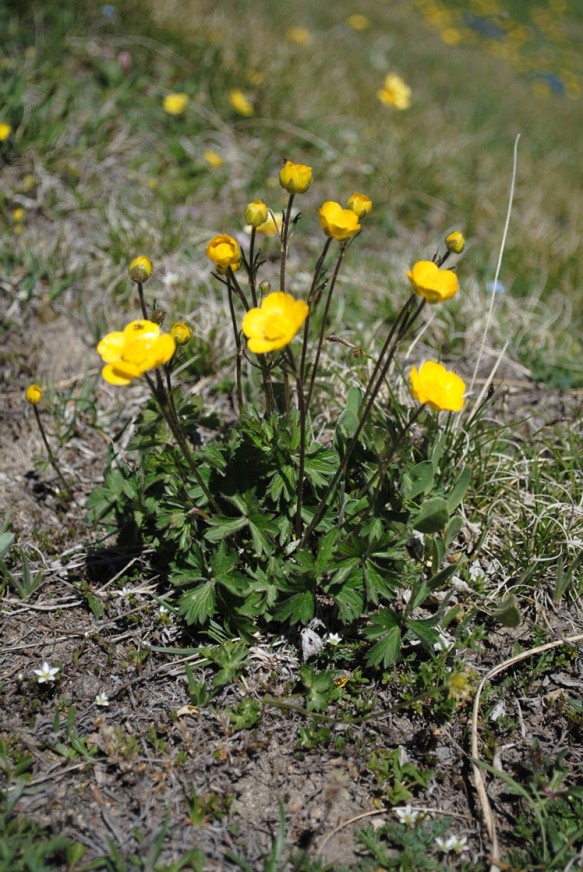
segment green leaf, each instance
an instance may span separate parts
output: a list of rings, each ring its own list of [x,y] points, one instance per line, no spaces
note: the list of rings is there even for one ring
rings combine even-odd
[[[449,513],[452,513],[462,501],[468,489],[472,475],[472,469],[470,465],[465,465],[462,470],[447,499],[447,502]]]
[[[413,525],[414,529],[422,533],[435,533],[443,529],[447,524],[449,517],[449,509],[447,501],[440,497],[435,497],[425,501],[413,521]]]
[[[205,534],[205,539],[211,542],[221,541],[246,526],[248,522],[246,517],[235,518],[219,517],[214,516],[209,519],[209,527]]]
[[[401,629],[397,625],[388,630],[382,639],[376,643],[369,653],[366,661],[368,666],[377,666],[382,663],[383,667],[387,668],[393,664],[399,657],[401,646]]]
[[[363,392],[361,388],[357,386],[352,386],[349,390],[347,396],[347,401],[346,406],[347,410],[358,416],[361,408],[363,396]]]
[[[275,619],[279,621],[284,621],[289,620],[292,624],[299,623],[308,623],[314,615],[314,610],[315,606],[313,594],[309,591],[305,591],[293,595],[285,600],[277,609],[275,613]]]
[[[423,621],[411,619],[406,620],[406,626],[410,634],[414,636],[421,641],[426,648],[433,651],[433,645],[439,641],[439,633],[436,628],[434,618]]]
[[[332,528],[321,540],[319,544],[315,568],[317,575],[320,576],[326,572],[329,568],[338,538],[339,532],[338,528]]]
[[[515,628],[519,626],[521,622],[521,613],[516,596],[510,593],[491,613],[503,626],[510,628]]]
[[[189,624],[197,623],[202,624],[211,616],[214,614],[216,597],[215,596],[215,584],[214,580],[209,580],[201,585],[185,593],[181,598],[179,604],[179,610]]]
[[[4,532],[0,534],[0,559],[4,557],[14,541],[15,537],[15,534],[8,532]]]
[[[444,535],[444,539],[446,547],[449,547],[462,529],[464,522],[461,515],[456,515],[451,517],[447,525]],[[449,500],[448,505],[449,507]]]
[[[337,420],[336,429],[344,436],[351,438],[357,430],[359,423],[358,416],[349,409],[345,409]]]
[[[427,493],[433,484],[434,480],[435,471],[433,463],[428,460],[420,463],[406,470],[403,475],[403,488],[405,499],[410,500],[422,493]]]

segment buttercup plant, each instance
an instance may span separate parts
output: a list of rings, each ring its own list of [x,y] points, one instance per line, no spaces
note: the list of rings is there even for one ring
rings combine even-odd
[[[448,257],[463,250],[463,235],[458,230],[446,237],[443,253],[414,263],[402,280],[411,287],[378,352],[363,357],[354,374],[346,405],[325,444],[316,437],[315,421],[320,390],[320,366],[328,337],[336,287],[346,256],[374,212],[371,198],[359,192],[347,197],[345,208],[336,200],[326,200],[316,213],[324,241],[307,286],[288,291],[288,249],[302,216],[292,218],[294,198],[306,195],[313,182],[312,167],[285,159],[278,179],[288,198],[279,216],[259,197],[241,208],[241,220],[249,230],[249,245],[240,245],[240,229],[215,234],[205,246],[215,279],[225,288],[236,349],[235,370],[237,423],[223,437],[196,449],[196,413],[170,381],[176,356],[192,334],[190,326],[176,321],[167,334],[147,310],[142,283],[152,277],[151,261],[143,256],[130,264],[130,276],[138,285],[142,318],[104,337],[98,345],[105,380],[128,390],[135,379],[143,378],[183,457],[180,463],[170,445],[155,443],[151,409],[132,445],[142,451],[139,471],[118,468],[92,498],[91,507],[96,514],[111,512],[111,487],[121,474],[129,483],[117,491],[117,516],[132,515],[144,541],[150,541],[170,559],[170,579],[181,591],[178,609],[188,623],[205,626],[210,619],[249,640],[260,622],[267,625],[306,624],[316,616],[338,627],[369,619],[363,635],[373,642],[367,663],[389,665],[398,658],[404,637],[421,640],[430,652],[439,640],[440,611],[420,622],[414,614],[434,589],[445,586],[455,567],[442,561],[459,525],[454,514],[470,482],[470,470],[465,466],[451,483],[440,468],[440,453],[434,449],[427,458],[407,436],[424,413],[434,416],[433,432],[439,431],[438,416],[463,411],[466,387],[460,377],[432,359],[410,369],[411,406],[396,409],[396,422],[379,447],[375,409],[385,405],[384,388],[403,339],[412,332],[426,305],[442,305],[460,291],[457,274],[445,266]],[[278,285],[262,278],[264,262],[257,242],[263,225],[270,220],[279,237]],[[406,545],[414,532],[423,536],[433,576],[427,578],[427,560],[412,563]],[[407,578],[412,595],[403,609],[396,606],[395,592]],[[259,372],[263,389],[263,404],[255,392],[253,372]]]

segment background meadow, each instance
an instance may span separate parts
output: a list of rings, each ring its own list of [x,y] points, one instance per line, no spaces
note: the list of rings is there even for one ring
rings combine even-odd
[[[580,252],[583,110],[582,9],[574,0],[523,3],[516,0],[376,0],[330,4],[257,0],[64,3],[5,2],[0,10],[0,242],[1,430],[5,523],[0,545],[4,630],[0,762],[7,782],[2,809],[7,869],[354,868],[488,869],[491,848],[471,786],[468,760],[472,697],[479,679],[506,657],[580,632],[582,514],[581,431],[583,297]],[[316,213],[321,202],[361,191],[373,198],[373,211],[341,274],[331,320],[334,334],[369,351],[401,305],[411,263],[431,257],[448,231],[462,228],[468,243],[458,267],[461,291],[451,305],[428,312],[420,338],[404,347],[403,368],[438,354],[470,382],[487,327],[473,398],[496,370],[485,438],[466,442],[462,456],[475,470],[463,507],[467,538],[482,541],[473,564],[460,569],[461,631],[453,660],[423,660],[413,648],[394,671],[366,670],[355,639],[330,647],[306,671],[296,635],[260,639],[254,649],[222,647],[220,633],[204,643],[160,606],[160,573],[149,553],[122,555],[82,510],[115,451],[123,457],[146,393],[138,384],[121,394],[100,381],[96,342],[137,315],[135,292],[126,275],[132,257],[148,253],[156,269],[147,291],[171,320],[187,319],[195,331],[182,375],[186,391],[207,409],[203,439],[233,422],[233,340],[227,306],[204,252],[209,238],[226,231],[245,245],[244,204],[261,196],[276,213],[286,202],[277,177],[283,158],[313,166],[315,183],[299,204],[303,214],[290,256],[290,291],[302,295],[323,242]],[[484,689],[480,726],[484,760],[507,773],[490,787],[505,861],[517,869],[565,869],[581,852],[581,697],[577,647],[561,646],[527,660]],[[22,396],[31,380],[46,388],[42,415],[65,475],[75,483],[77,506],[63,505]],[[323,430],[343,409],[356,366],[345,349],[334,344],[324,355],[329,388],[318,409]],[[393,815],[357,838],[368,819],[325,841],[336,827],[357,814],[411,803],[454,815],[442,833],[439,812],[408,825]],[[514,143],[520,133],[513,211],[498,286],[493,286],[509,195]],[[407,109],[378,99],[388,74],[397,74],[412,91]],[[38,686],[32,670],[45,660],[59,664],[59,681]],[[277,281],[277,237],[263,238],[267,274]],[[455,833],[467,841],[460,853],[437,849],[435,840]],[[407,393],[399,379],[393,389],[402,402]],[[103,691],[110,705],[94,704]]]

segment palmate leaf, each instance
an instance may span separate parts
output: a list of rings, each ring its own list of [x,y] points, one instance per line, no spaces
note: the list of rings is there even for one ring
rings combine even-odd
[[[312,485],[316,487],[328,484],[338,467],[339,461],[338,455],[335,451],[328,449],[314,441],[306,454],[305,461],[305,472],[306,476]]]
[[[217,583],[212,579],[184,593],[179,602],[179,611],[185,618],[188,624],[198,623],[202,624],[210,617],[214,614],[216,601],[215,587]]]
[[[275,619],[279,621],[289,621],[293,624],[298,623],[308,623],[314,615],[315,605],[314,596],[311,591],[305,591],[294,594],[282,602],[275,612]]]
[[[382,663],[383,667],[387,668],[393,664],[399,657],[401,646],[401,630],[399,626],[392,626],[385,634],[374,646],[369,653],[366,662],[368,666],[377,666]]]

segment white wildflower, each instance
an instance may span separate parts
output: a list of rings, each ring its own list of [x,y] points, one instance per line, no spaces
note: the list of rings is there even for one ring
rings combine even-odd
[[[35,669],[33,673],[38,676],[37,680],[39,684],[45,683],[54,682],[57,674],[60,671],[58,667],[53,667],[45,660],[42,665],[41,669]]]
[[[95,705],[104,707],[109,706],[109,699],[107,693],[104,691],[102,691],[96,695],[95,700]]]
[[[336,633],[329,633],[327,637],[327,644],[334,646],[338,646],[341,642],[341,638],[340,634]]]
[[[406,806],[394,809],[396,815],[401,823],[408,827],[408,828],[413,826],[419,816],[420,812],[412,808],[410,804]]]

